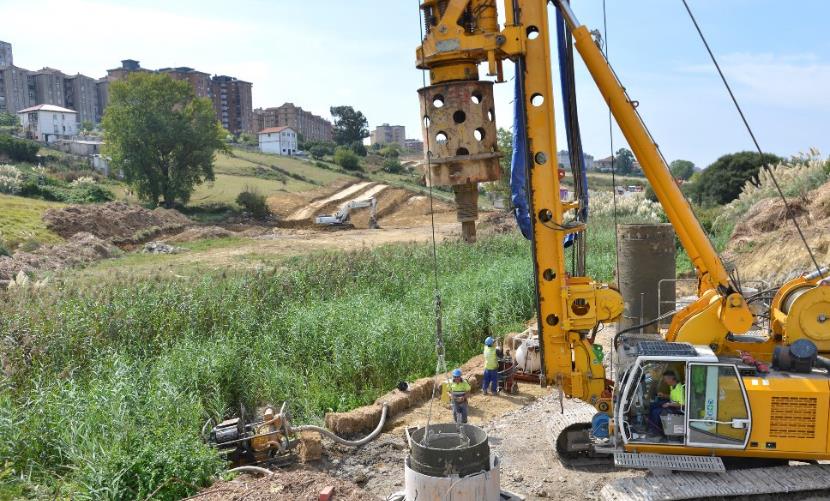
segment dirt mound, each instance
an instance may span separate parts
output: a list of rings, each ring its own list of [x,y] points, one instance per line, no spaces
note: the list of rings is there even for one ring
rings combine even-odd
[[[724,258],[736,266],[744,279],[763,280],[774,285],[816,269],[791,221],[787,217],[783,202],[779,199],[764,199],[753,205],[737,223],[731,239],[724,253]],[[830,182],[809,193],[804,199],[793,199],[788,201],[817,260],[821,266],[830,264]]]
[[[89,233],[82,232],[75,234],[62,244],[49,246],[43,246],[31,252],[17,252],[11,257],[0,257],[0,281],[10,280],[20,272],[31,274],[40,271],[52,271],[83,264],[120,255],[121,251],[113,245]]]
[[[48,228],[63,237],[68,238],[77,233],[86,232],[114,243],[132,243],[150,238],[161,233],[184,228],[192,223],[189,219],[177,211],[158,208],[154,210],[149,210],[142,207],[121,202],[111,202],[104,204],[74,205],[65,208],[48,210],[43,217]]]
[[[206,490],[198,494],[198,500],[215,501],[223,501],[231,499],[236,499],[250,501],[317,501],[321,490],[328,486],[334,487],[333,499],[337,501],[362,501],[376,497],[349,481],[333,477],[320,472],[306,469],[285,471],[278,470],[268,477],[252,477],[248,475],[243,475],[231,481],[224,481],[218,482]]]
[[[517,231],[517,225],[514,217],[512,213],[508,211],[498,211],[496,212],[488,213],[481,217],[478,226],[479,231],[498,234],[511,233]]]
[[[194,227],[186,229],[186,230],[171,237],[164,239],[165,242],[174,243],[188,242],[205,239],[227,238],[235,235],[236,234],[224,228],[216,226],[207,226],[203,227]]]
[[[731,238],[739,238],[748,236],[761,235],[781,229],[790,223],[785,205],[782,200],[775,198],[761,200],[752,206],[736,225]],[[793,215],[799,218],[808,213],[807,205],[801,199],[788,199],[788,203]]]

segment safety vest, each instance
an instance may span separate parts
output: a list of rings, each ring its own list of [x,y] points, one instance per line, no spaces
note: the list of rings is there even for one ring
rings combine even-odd
[[[451,381],[449,388],[450,392],[454,394],[461,394],[471,391],[471,386],[467,381],[463,380],[460,382]]]
[[[497,357],[496,348],[491,346],[485,346],[483,353],[485,361],[485,369],[493,370],[498,368],[498,362]]]
[[[685,384],[679,383],[670,389],[670,400],[679,404],[684,405],[685,403]]]

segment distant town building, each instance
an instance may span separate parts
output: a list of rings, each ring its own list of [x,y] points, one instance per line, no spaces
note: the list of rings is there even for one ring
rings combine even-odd
[[[207,97],[211,99],[216,115],[223,127],[233,134],[255,131],[252,107],[252,84],[231,76],[219,75],[211,77],[208,73],[201,72],[189,67],[177,67],[175,68],[163,68],[155,71],[169,75],[172,79],[187,81],[193,86],[195,94],[199,97]],[[101,111],[108,105],[109,83],[115,81],[122,80],[132,73],[153,71],[140,67],[140,61],[127,59],[122,61],[121,67],[107,70],[106,83],[99,83],[98,90]]]
[[[396,143],[405,148],[405,126],[389,125],[388,123],[384,123],[371,132],[370,139],[370,144],[387,144]]]
[[[92,78],[79,74],[64,78],[64,85],[65,107],[78,112],[78,121],[81,123],[88,121],[94,124],[99,120],[100,114],[98,107],[97,82]]]
[[[594,161],[594,167],[596,171],[601,172],[608,173],[612,172],[612,166],[613,166],[619,175],[619,165],[615,158],[613,164],[612,163],[612,157],[610,156]],[[641,166],[639,162],[635,160],[633,164],[632,172],[630,173],[637,174],[641,174],[642,172]]]
[[[77,136],[78,130],[77,112],[60,106],[48,104],[41,104],[18,111],[17,113],[27,138],[45,142],[53,142],[65,137]]]
[[[297,132],[291,127],[284,126],[276,127],[266,128],[258,132],[259,146],[260,150],[264,153],[271,153],[290,156],[296,154],[298,150],[298,141]]]
[[[254,110],[254,117],[255,129],[259,131],[267,128],[280,127],[290,127],[296,131],[298,135],[302,137],[304,141],[328,142],[332,141],[333,134],[331,122],[311,113],[292,103],[285,103],[279,107],[261,108]]]
[[[12,46],[9,42],[0,41],[0,69],[9,66],[13,66],[13,57]]]
[[[570,155],[567,150],[562,150],[557,153],[558,164],[564,168],[569,169],[571,168]],[[594,170],[595,165],[595,161],[593,156],[589,154],[583,152],[584,164],[586,171]]]
[[[56,69],[45,67],[38,71],[31,73],[29,76],[30,87],[34,87],[34,104],[50,104],[62,107],[66,105],[64,80],[67,76],[60,71]]]
[[[30,96],[29,79],[29,72],[21,68],[10,65],[5,67],[0,68],[0,111],[11,113],[15,113],[20,110],[34,105]]]
[[[239,134],[243,132],[253,132],[252,89],[252,84],[229,76],[213,76],[211,83],[211,95],[217,116],[225,129],[234,134]]]
[[[95,123],[100,123],[103,117],[104,111],[108,102],[109,92],[109,82],[106,76],[96,81],[96,96],[97,98],[96,115]]]
[[[192,86],[197,97],[211,97],[211,78],[210,74],[198,71],[188,67],[179,67],[175,68],[163,68],[156,71],[169,75],[173,80],[188,81]]]
[[[405,139],[404,143],[404,147],[409,150],[419,153],[423,153],[424,149],[424,144],[422,140],[416,139]]]

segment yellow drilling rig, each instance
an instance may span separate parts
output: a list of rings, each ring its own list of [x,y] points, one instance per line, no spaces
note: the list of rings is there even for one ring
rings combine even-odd
[[[610,379],[591,334],[599,324],[617,321],[624,310],[620,292],[587,276],[570,276],[566,270],[564,240],[587,229],[585,222],[576,217],[581,203],[561,200],[553,102],[550,10],[548,0],[503,0],[504,27],[500,26],[496,0],[422,0],[421,8],[426,31],[416,54],[417,66],[429,74],[429,85],[419,90],[429,182],[434,185],[451,185],[455,189],[465,240],[475,240],[477,183],[499,178],[493,81],[480,79],[480,66],[497,82],[503,82],[503,63],[510,60],[515,66],[517,91],[517,133],[525,142],[528,198],[539,332],[545,382],[595,407],[594,422],[568,427],[556,443],[561,456],[613,454],[620,465],[677,469],[692,463],[705,470],[722,471],[724,457],[784,460],[830,460],[830,361],[823,357],[830,353],[830,285],[824,268],[783,284],[769,305],[769,329],[758,333],[751,301],[725,267],[677,185],[659,149],[641,119],[632,100],[610,66],[595,35],[579,22],[566,0],[553,2],[568,31],[568,36],[602,94],[696,270],[699,282],[696,302],[676,311],[662,340],[630,343],[622,330],[615,339],[619,368]],[[648,433],[653,409],[649,401],[663,375],[671,372],[683,384],[675,387],[675,410],[668,416],[660,410],[663,433]]]

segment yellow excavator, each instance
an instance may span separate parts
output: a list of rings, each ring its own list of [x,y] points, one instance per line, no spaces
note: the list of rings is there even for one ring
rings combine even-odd
[[[496,150],[493,81],[478,78],[480,65],[498,82],[503,82],[503,61],[514,62],[518,101],[515,133],[526,141],[527,187],[539,332],[545,382],[595,407],[594,422],[567,428],[556,442],[560,455],[613,454],[620,465],[682,470],[685,463],[701,471],[723,471],[721,458],[812,461],[830,459],[830,361],[823,357],[830,354],[830,285],[826,269],[819,269],[781,285],[768,307],[769,329],[758,333],[756,316],[738,282],[731,277],[678,186],[656,144],[601,49],[597,36],[579,23],[567,0],[553,1],[568,30],[573,45],[602,94],[696,270],[699,282],[696,302],[676,311],[662,339],[632,343],[621,330],[615,339],[619,368],[610,379],[591,334],[599,324],[618,321],[624,309],[622,297],[613,287],[584,276],[567,274],[563,241],[586,230],[585,222],[570,215],[581,210],[580,202],[561,200],[554,117],[549,0],[503,0],[504,24],[501,28],[496,0],[422,0],[421,7],[425,30],[416,63],[430,78],[420,92],[428,182],[453,185],[459,206],[470,206],[476,183],[497,179],[500,153]],[[664,433],[648,433],[651,401],[666,373],[683,382],[681,405],[661,423]],[[460,215],[466,240],[474,240],[475,230],[468,211]]]

